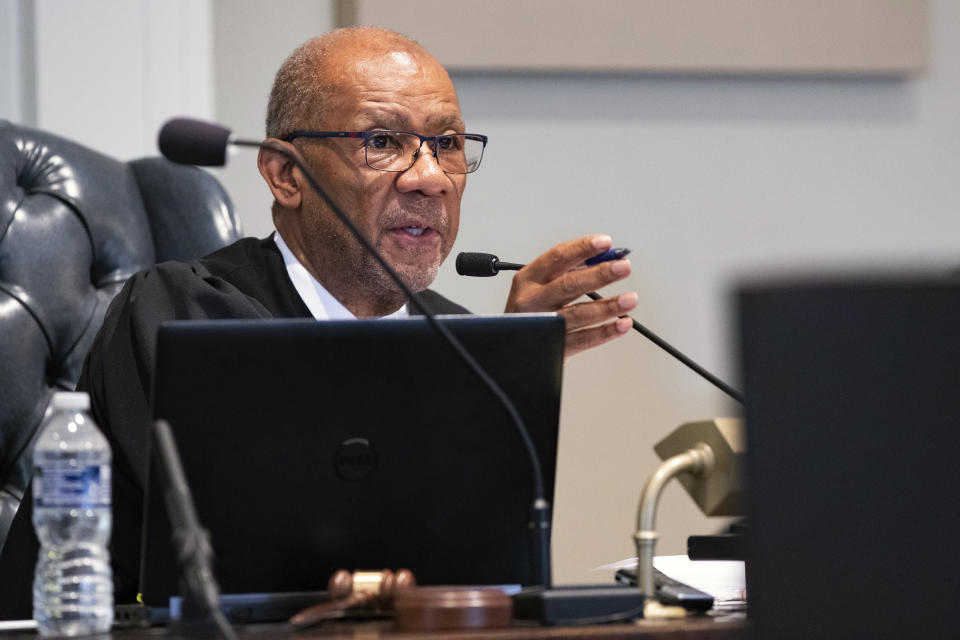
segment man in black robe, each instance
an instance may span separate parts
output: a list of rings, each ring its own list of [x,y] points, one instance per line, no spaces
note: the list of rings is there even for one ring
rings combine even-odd
[[[132,602],[137,586],[141,516],[151,415],[150,398],[158,326],[172,319],[381,317],[408,314],[404,293],[348,232],[288,159],[262,146],[257,164],[275,199],[272,212],[277,233],[265,239],[244,239],[196,262],[160,264],[133,277],[111,305],[84,366],[78,389],[89,392],[94,416],[114,447],[113,532],[111,546],[117,603]],[[454,88],[444,68],[420,46],[399,34],[379,29],[355,28],[335,31],[298,47],[277,73],[268,106],[267,139],[299,155],[344,210],[402,278],[436,313],[465,313],[465,309],[427,289],[456,239],[466,175],[453,156],[465,130]],[[566,317],[568,356],[624,334],[632,324],[621,316],[636,306],[637,294],[629,293],[599,301],[572,303],[581,295],[626,277],[631,267],[626,259],[584,268],[583,261],[611,247],[611,238],[602,234],[563,243],[542,255],[515,276],[505,311],[557,311]]]

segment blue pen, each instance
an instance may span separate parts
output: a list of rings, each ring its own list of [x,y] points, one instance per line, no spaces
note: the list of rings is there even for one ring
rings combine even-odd
[[[587,266],[593,266],[604,262],[621,259],[627,256],[631,251],[627,248],[612,248],[591,258],[586,260],[584,264]]]

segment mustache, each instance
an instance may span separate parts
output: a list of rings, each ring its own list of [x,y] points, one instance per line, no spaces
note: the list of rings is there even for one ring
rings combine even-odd
[[[449,216],[443,206],[425,202],[416,202],[408,206],[404,206],[387,210],[381,216],[381,228],[392,228],[403,225],[415,224],[431,228],[438,231],[446,230],[449,225]]]

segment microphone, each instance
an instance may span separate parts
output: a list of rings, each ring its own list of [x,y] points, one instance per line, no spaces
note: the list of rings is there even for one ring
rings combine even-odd
[[[725,382],[702,367],[635,319],[631,318],[634,329],[676,359],[739,403],[744,404],[743,395]],[[457,274],[462,275],[480,277],[487,277],[495,275],[501,270],[520,270],[524,265],[500,261],[495,255],[487,253],[461,252],[456,259]],[[601,300],[602,296],[594,290],[585,294],[593,300]]]
[[[199,522],[173,434],[169,424],[165,420],[159,419],[154,422],[154,436],[152,454],[158,470],[167,511],[172,530],[172,539],[181,573],[181,591],[184,599],[182,623],[184,630],[197,634],[202,633],[209,622],[213,622],[225,640],[236,640],[236,636],[219,607],[219,588],[211,568],[213,553],[208,534]]]
[[[357,241],[379,264],[410,301],[420,310],[427,321],[498,401],[507,413],[524,445],[531,465],[534,497],[530,527],[534,548],[534,577],[546,588],[551,587],[550,544],[550,505],[545,496],[541,463],[528,430],[511,400],[444,324],[438,321],[433,313],[416,293],[412,291],[340,207],[327,193],[297,155],[286,147],[271,143],[232,138],[229,130],[221,125],[187,118],[175,118],[164,124],[159,134],[158,145],[166,158],[182,164],[201,164],[205,166],[224,166],[226,159],[226,145],[260,147],[279,154],[294,164],[303,174],[313,189]]]
[[[488,277],[497,275],[502,270],[520,270],[524,265],[506,262],[502,262],[493,254],[474,252],[460,252],[457,257],[455,262],[457,274],[476,277]]]
[[[224,166],[226,162],[226,150],[230,141],[230,130],[220,125],[186,118],[175,118],[165,123],[158,134],[158,146],[161,153],[168,159],[176,163],[203,166]]]

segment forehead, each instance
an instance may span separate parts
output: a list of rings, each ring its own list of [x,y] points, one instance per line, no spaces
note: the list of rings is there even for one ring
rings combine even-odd
[[[462,128],[462,120],[455,90],[445,70],[436,60],[424,52],[406,48],[372,52],[368,50],[347,50],[339,52],[328,60],[328,78],[334,88],[335,97],[331,102],[330,118],[337,121],[338,126],[408,128],[415,130],[442,128]]]

